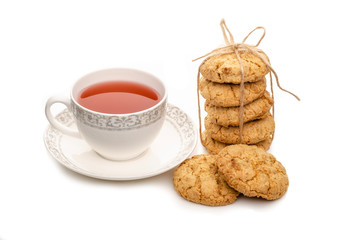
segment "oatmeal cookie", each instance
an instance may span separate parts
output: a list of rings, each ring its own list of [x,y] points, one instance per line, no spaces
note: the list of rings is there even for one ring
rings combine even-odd
[[[200,67],[200,73],[207,79],[213,82],[223,83],[227,83],[240,84],[241,80],[241,73],[240,64],[235,54],[236,53],[227,53],[229,54],[217,55],[211,57],[203,63]],[[268,73],[270,71],[260,58],[251,53],[246,53],[244,54],[240,54],[241,59],[244,70],[244,82],[253,82],[257,81]]]
[[[185,160],[174,172],[173,179],[174,187],[179,194],[186,199],[193,202],[211,206],[219,206],[231,204],[236,200],[239,193],[233,189],[229,187],[217,170],[215,163],[216,157],[212,155],[197,155]]]
[[[254,144],[266,139],[273,134],[275,129],[275,125],[274,120],[271,114],[269,113],[266,118],[261,119],[248,122],[243,125],[243,130],[242,134],[243,140],[242,144]],[[206,116],[205,121],[205,128],[209,133],[212,138],[220,142],[231,144],[240,144],[240,131],[239,127],[224,127],[216,124],[214,118],[213,120],[210,116]]]
[[[239,126],[240,120],[240,107],[221,107],[215,106],[211,104],[207,101],[205,104],[205,110],[211,118],[215,119],[217,124],[228,127],[229,126]],[[270,96],[269,92],[265,91],[264,95],[256,100],[246,105],[244,105],[243,120],[244,123],[254,120],[258,119],[265,118],[268,113],[273,105],[273,100]]]
[[[266,152],[260,148],[253,146],[238,144],[240,145],[235,145],[229,146],[220,151],[217,157],[216,163],[218,170],[223,176],[228,184],[233,188],[248,197],[261,197],[268,200],[274,200],[282,197],[287,190],[289,185],[288,177],[285,169],[281,163],[271,154]]]
[[[203,98],[204,98],[211,104],[217,106],[227,107],[231,107],[240,106],[240,85],[232,84],[225,84],[215,83],[205,79],[201,77],[200,82],[200,92]],[[261,97],[266,89],[266,78],[261,78],[260,80],[252,83],[244,83],[244,105],[250,103],[255,100]]]
[[[207,131],[208,130],[206,130],[202,132],[202,143],[203,145],[210,154],[217,154],[224,148],[228,146],[230,146],[230,144],[226,144],[213,139]],[[270,147],[272,142],[272,138],[270,135],[268,138],[253,145],[263,148],[265,151],[269,150]]]

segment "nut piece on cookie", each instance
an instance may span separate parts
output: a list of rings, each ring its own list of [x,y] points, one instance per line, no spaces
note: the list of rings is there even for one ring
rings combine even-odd
[[[200,67],[200,71],[203,76],[207,79],[214,82],[223,83],[227,83],[240,84],[241,80],[241,73],[240,64],[235,54],[236,53],[227,53],[229,54],[217,55],[213,56],[206,60]],[[240,53],[241,60],[244,70],[244,82],[254,82],[258,80],[269,72],[268,68],[259,57],[251,53]]]
[[[181,196],[190,201],[210,206],[221,206],[230,204],[234,202],[239,194],[238,192],[228,186],[226,182],[218,172],[215,164],[216,158],[212,155],[197,155],[185,160],[175,171],[173,177],[174,188]]]
[[[268,200],[274,200],[282,197],[288,189],[289,183],[288,177],[285,169],[281,163],[275,159],[273,155],[255,146],[251,146],[239,144],[240,145],[235,145],[229,146],[220,151],[217,157],[216,163],[218,170],[223,176],[228,184],[230,186],[244,195],[248,197],[261,197]]]

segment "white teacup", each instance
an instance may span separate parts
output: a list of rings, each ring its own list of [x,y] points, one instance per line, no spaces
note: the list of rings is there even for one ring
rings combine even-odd
[[[54,96],[48,99],[45,109],[46,116],[53,127],[65,134],[77,137],[81,137],[90,145],[92,149],[105,158],[113,160],[127,160],[138,156],[148,149],[157,136],[164,122],[166,113],[167,93],[165,86],[158,78],[148,73],[139,70],[122,68],[115,68],[98,71],[88,74],[77,81],[74,85],[69,96]],[[155,105],[145,110],[127,114],[110,114],[93,111],[82,106],[76,100],[81,91],[91,85],[103,82],[116,80],[124,80],[144,84],[156,90],[160,95],[161,100]],[[71,128],[63,125],[57,121],[50,111],[51,106],[55,103],[63,103],[72,113],[76,122],[77,130]]]

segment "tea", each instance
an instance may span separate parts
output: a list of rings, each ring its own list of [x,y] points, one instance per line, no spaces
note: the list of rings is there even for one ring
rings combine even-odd
[[[79,104],[88,109],[98,112],[112,114],[124,114],[138,112],[149,108],[157,104],[161,100],[160,95],[157,91],[146,85],[128,81],[110,81],[106,82],[98,83],[85,88],[79,95],[77,101]]]

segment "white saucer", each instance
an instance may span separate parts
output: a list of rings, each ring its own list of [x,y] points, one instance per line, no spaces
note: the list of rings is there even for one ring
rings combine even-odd
[[[179,164],[188,157],[195,147],[197,140],[197,134],[195,126],[189,117],[178,107],[168,104],[166,119],[163,127],[160,133],[149,149],[139,157],[130,160],[122,161],[112,161],[103,158],[91,149],[83,139],[72,137],[64,134],[56,130],[50,126],[46,129],[44,136],[45,145],[50,154],[60,163],[71,170],[90,177],[108,180],[130,180],[146,178],[160,174],[173,168]],[[72,116],[68,110],[64,110],[56,116],[57,120],[68,126],[76,127]]]

